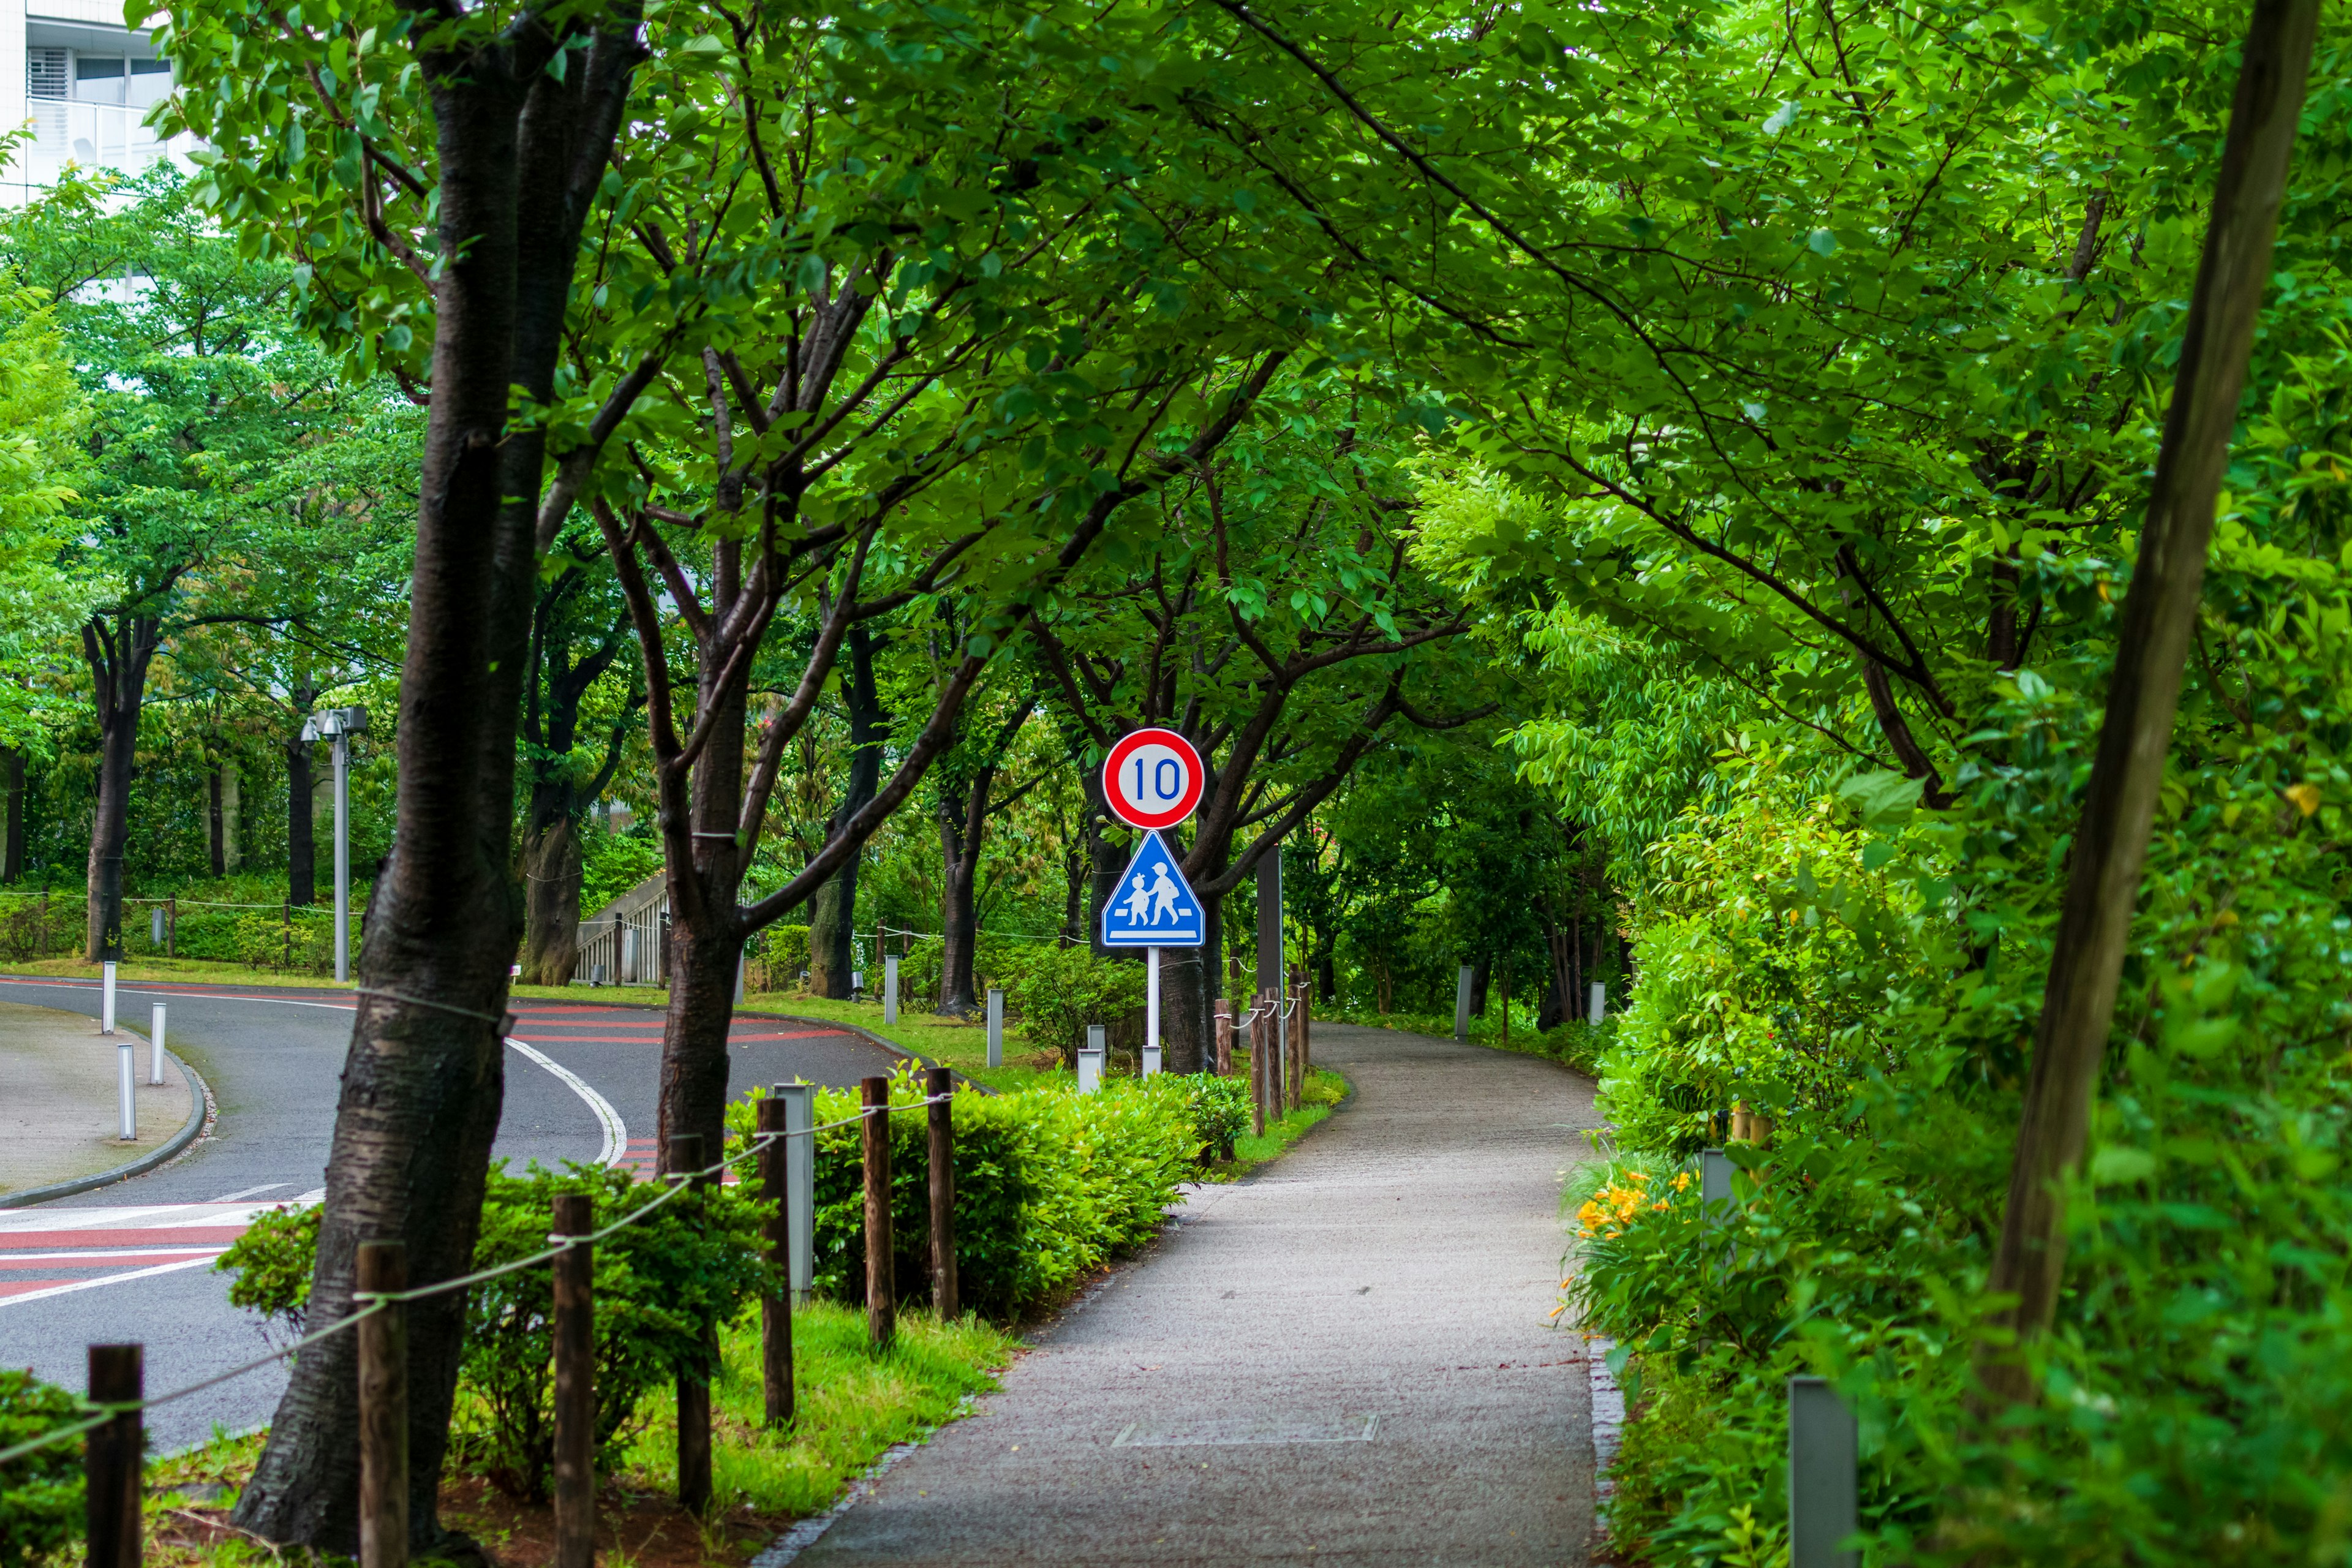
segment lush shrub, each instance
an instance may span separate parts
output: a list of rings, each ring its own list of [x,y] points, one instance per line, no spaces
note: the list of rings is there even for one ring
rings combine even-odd
[[[808,927],[804,925],[772,926],[756,940],[760,952],[753,961],[753,989],[764,992],[788,991],[797,986],[809,964]]]
[[[1110,1079],[1097,1094],[1081,1096],[1065,1080],[1000,1097],[963,1091],[954,1099],[956,1218],[959,1288],[964,1307],[1007,1321],[1060,1297],[1103,1264],[1155,1237],[1205,1142],[1196,1132],[1191,1080],[1164,1076],[1149,1080]],[[816,1134],[815,1288],[853,1303],[864,1300],[865,1269],[861,1128],[854,1122]],[[901,1301],[928,1300],[928,1136],[925,1112],[903,1109],[890,1116],[894,1275]],[[814,1096],[819,1124],[856,1116],[860,1103],[853,1092],[825,1089]],[[924,1095],[911,1067],[892,1079],[892,1104],[910,1107]],[[730,1138],[739,1148],[753,1126],[754,1106],[747,1100],[730,1110]]]
[[[1064,947],[1042,944],[1007,963],[1011,982],[1007,999],[1019,1016],[1032,1043],[1057,1053],[1066,1066],[1074,1067],[1089,1026],[1110,1026],[1122,1020],[1144,1002],[1148,976],[1134,962],[1100,957],[1085,945]]]
[[[710,1325],[731,1321],[773,1283],[760,1234],[765,1209],[741,1187],[688,1190],[595,1246],[596,1436],[604,1466],[627,1444],[642,1397],[661,1380],[707,1373]],[[535,1500],[546,1497],[552,1464],[552,1272],[541,1265],[509,1273],[475,1288],[468,1295],[457,1452],[504,1490]],[[658,1193],[621,1169],[570,1164],[558,1173],[533,1166],[519,1177],[493,1168],[473,1266],[488,1268],[544,1248],[555,1194],[589,1193],[600,1226],[650,1202]],[[316,1207],[265,1214],[215,1265],[236,1276],[229,1300],[299,1329],[315,1258],[320,1211]]]
[[[1251,1124],[1251,1101],[1248,1085],[1240,1077],[1220,1078],[1213,1074],[1201,1074],[1176,1079],[1187,1088],[1186,1109],[1194,1140],[1205,1155],[1228,1148]]]
[[[83,1441],[67,1439],[9,1463],[0,1473],[0,1568],[19,1568],[50,1555],[80,1533],[84,1514]],[[78,1401],[66,1390],[40,1382],[28,1371],[0,1369],[0,1450],[69,1425],[81,1416]]]

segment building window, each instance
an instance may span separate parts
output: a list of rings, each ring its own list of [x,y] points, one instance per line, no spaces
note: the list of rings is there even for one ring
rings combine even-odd
[[[61,47],[34,47],[28,49],[28,95],[33,98],[60,100],[69,97],[68,69],[69,51]]]

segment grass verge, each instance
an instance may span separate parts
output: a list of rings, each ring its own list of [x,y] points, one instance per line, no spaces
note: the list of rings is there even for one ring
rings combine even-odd
[[[756,1317],[722,1333],[723,1367],[714,1395],[713,1500],[707,1514],[689,1516],[675,1505],[676,1400],[665,1390],[640,1409],[645,1423],[618,1473],[602,1479],[598,1501],[598,1553],[612,1568],[685,1568],[747,1563],[794,1521],[821,1511],[887,1450],[954,1417],[967,1396],[992,1387],[1017,1344],[1008,1334],[971,1319],[944,1325],[919,1310],[901,1315],[897,1345],[880,1356],[868,1351],[863,1310],[814,1301],[794,1312],[796,1420],[782,1433],[764,1428]],[[174,1568],[213,1563],[222,1568],[286,1568],[284,1552],[238,1534],[226,1521],[260,1454],[262,1437],[226,1438],[149,1466],[147,1563]],[[551,1509],[518,1501],[453,1468],[441,1496],[443,1523],[478,1541],[499,1568],[543,1568],[554,1560]]]

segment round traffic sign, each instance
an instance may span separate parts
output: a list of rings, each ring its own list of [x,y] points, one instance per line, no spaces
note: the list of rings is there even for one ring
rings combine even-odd
[[[1197,752],[1180,733],[1164,728],[1146,728],[1129,733],[1114,744],[1105,761],[1103,773],[1104,793],[1110,810],[1128,825],[1145,829],[1164,829],[1185,820],[1198,805],[1203,789],[1204,771]]]

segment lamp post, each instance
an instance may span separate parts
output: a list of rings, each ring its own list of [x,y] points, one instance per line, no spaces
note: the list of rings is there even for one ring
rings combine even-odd
[[[341,984],[350,980],[349,902],[350,899],[349,808],[349,737],[368,731],[367,710],[357,706],[320,710],[306,718],[300,738],[306,741],[328,740],[331,742],[333,813],[334,895],[334,965],[336,980]]]

